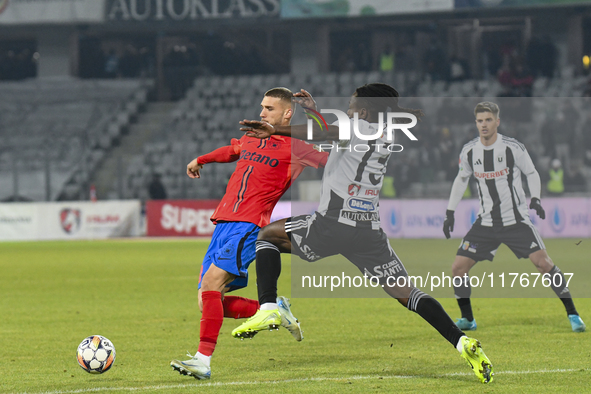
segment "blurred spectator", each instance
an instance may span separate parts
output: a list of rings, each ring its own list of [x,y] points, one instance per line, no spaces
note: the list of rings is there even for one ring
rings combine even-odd
[[[441,167],[440,168],[444,170],[446,175],[445,179],[452,182],[457,174],[458,169],[458,165],[457,152],[456,152],[449,128],[444,126],[441,130],[439,137],[439,146]]]
[[[566,100],[562,105],[561,109],[564,116],[563,124],[562,129],[566,130],[570,137],[569,139],[570,149],[571,154],[578,150],[577,143],[577,133],[576,131],[581,117],[579,111],[575,107],[572,100]]]
[[[394,186],[397,197],[403,197],[408,189],[411,183],[416,182],[419,178],[417,161],[413,155],[401,155],[395,160],[389,160],[394,166]]]
[[[549,171],[549,179],[546,186],[547,191],[552,195],[559,195],[563,194],[565,189],[564,180],[564,171],[561,163],[559,159],[554,159],[551,164],[551,167]]]
[[[148,191],[150,199],[155,200],[163,200],[167,198],[167,194],[164,186],[161,181],[161,174],[153,174],[151,181],[148,186]]]
[[[532,93],[532,87],[534,80],[533,76],[531,74],[521,61],[513,61],[511,57],[506,54],[503,58],[503,63],[498,73],[498,79],[504,89],[503,93],[498,96],[503,97],[531,97]]]
[[[140,58],[137,49],[132,45],[127,45],[123,56],[120,60],[120,65],[119,67],[120,71],[120,75],[124,78],[130,78],[139,76],[141,67]]]
[[[182,98],[194,79],[199,75],[200,71],[199,65],[200,59],[197,49],[195,45],[176,45],[168,52],[163,61],[164,77],[170,92],[170,99],[175,100]],[[221,56],[227,56],[235,47],[233,43],[225,42],[224,47],[226,50],[222,52]],[[238,63],[233,58],[228,58],[228,63],[225,67],[231,67]],[[218,72],[225,74],[224,68],[219,68]],[[244,58],[244,63],[248,60]]]
[[[337,61],[337,72],[353,72],[357,70],[357,65],[355,62],[355,55],[353,49],[350,47],[346,47],[341,53]]]
[[[419,178],[421,183],[429,183],[434,181],[435,170],[439,161],[439,153],[432,144],[430,138],[426,138],[422,141],[424,145],[420,148],[419,157]]]
[[[539,68],[542,76],[549,78],[553,78],[556,65],[558,52],[555,46],[552,42],[549,36],[543,36],[541,43],[541,59]]]
[[[591,132],[589,132],[588,128],[591,123],[591,111],[586,111],[585,118],[581,126],[582,142],[581,142],[584,155],[584,162],[587,166],[591,166]]]
[[[372,59],[369,47],[366,43],[361,42],[357,44],[356,57],[355,56],[356,62],[356,67],[357,71],[361,71],[366,72],[371,71],[372,63]]]
[[[394,72],[395,68],[395,54],[390,45],[388,43],[380,55],[380,71],[385,72]]]
[[[586,97],[591,97],[591,78],[590,76],[587,80],[587,81],[584,92],[583,91],[583,96]]]
[[[138,54],[139,58],[140,68],[140,77],[153,77],[155,74],[155,58],[152,52],[149,47],[144,46],[140,49]]]
[[[104,67],[104,73],[106,78],[116,78],[119,73],[120,59],[114,49],[110,49],[106,57]]]
[[[450,59],[449,68],[449,81],[462,81],[468,78],[467,65],[465,61],[458,58],[459,57],[454,56]]]
[[[560,160],[566,168],[569,168],[571,155],[571,141],[574,137],[574,128],[569,127],[564,113],[561,108],[556,114],[556,128],[554,131],[555,157]]]
[[[394,61],[394,69],[398,71],[416,71],[417,56],[417,52],[414,50],[414,46],[407,43],[404,43],[397,45]]]
[[[28,48],[18,48],[15,50],[11,49],[0,53],[0,80],[20,80],[35,77],[37,73],[37,65],[35,56],[39,56]]]
[[[437,81],[444,80],[447,74],[447,57],[445,52],[438,40],[434,38],[431,41],[430,45],[425,54],[424,59],[426,70],[427,75],[430,77],[432,81]]]
[[[384,177],[383,184],[382,188],[380,192],[380,196],[383,198],[387,198],[391,199],[396,197],[396,192],[394,182],[394,177],[390,175],[385,175]]]
[[[544,148],[544,155],[552,157],[556,157],[555,142],[555,133],[558,133],[558,130],[560,130],[560,126],[553,114],[548,114],[546,119],[544,123],[541,128],[541,141]]]

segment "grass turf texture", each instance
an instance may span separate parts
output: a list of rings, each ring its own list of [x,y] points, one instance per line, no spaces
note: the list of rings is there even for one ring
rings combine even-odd
[[[297,344],[286,330],[259,333],[254,339],[242,341],[231,338],[230,333],[242,320],[225,319],[212,364],[212,380],[201,382],[172,371],[168,363],[174,358],[186,359],[184,350],[197,351],[200,314],[197,303],[197,283],[200,264],[208,243],[204,241],[127,241],[0,243],[0,393],[155,392],[159,393],[200,392],[294,392],[305,393],[382,392],[389,391],[454,393],[480,391],[492,393],[513,392],[587,392],[591,375],[591,347],[588,333],[572,333],[559,299],[477,299],[473,301],[479,329],[472,336],[480,339],[497,372],[493,383],[486,386],[479,383],[458,352],[418,316],[389,299],[294,299],[292,308],[305,330],[305,340]],[[92,334],[104,335],[114,343],[118,354],[113,369],[102,375],[89,375],[76,364],[75,353],[79,341]],[[395,240],[395,250],[412,273],[413,258],[445,261],[440,269],[448,272],[458,243],[435,240]],[[546,240],[547,247],[557,264],[573,268],[587,266],[591,244],[586,240],[574,250],[575,240]],[[591,299],[576,299],[576,305],[587,324],[591,323]],[[279,293],[289,296],[290,268],[285,260]],[[452,317],[459,317],[459,312],[454,298],[439,299]],[[254,265],[251,269],[251,286],[234,294],[255,298]],[[501,249],[497,255],[498,262],[517,261],[508,249]]]

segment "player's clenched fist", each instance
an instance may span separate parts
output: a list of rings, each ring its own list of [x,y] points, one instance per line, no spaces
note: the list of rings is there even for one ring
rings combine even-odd
[[[187,166],[187,175],[191,178],[200,178],[200,169],[203,168],[203,164],[198,164],[197,159],[193,159]]]

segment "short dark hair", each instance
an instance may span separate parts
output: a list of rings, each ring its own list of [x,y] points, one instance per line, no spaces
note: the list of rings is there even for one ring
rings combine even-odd
[[[485,101],[487,102],[481,102],[477,104],[474,110],[474,114],[475,116],[479,113],[487,112],[491,112],[494,116],[498,118],[500,113],[500,109],[496,103]]]
[[[280,98],[283,101],[288,102],[291,104],[293,96],[293,94],[291,90],[287,88],[283,87],[276,87],[267,91],[264,95],[266,97]]]
[[[421,109],[412,109],[400,107],[398,103],[399,93],[394,87],[383,83],[371,83],[358,87],[354,92],[353,96],[360,98],[367,107],[368,110],[379,112],[387,112],[388,108],[392,111],[399,112],[405,112],[413,114],[419,119],[424,115]]]

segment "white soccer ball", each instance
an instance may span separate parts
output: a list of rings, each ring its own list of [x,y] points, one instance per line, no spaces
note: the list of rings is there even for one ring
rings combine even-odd
[[[115,360],[116,352],[114,347],[111,341],[104,337],[99,335],[92,335],[83,340],[78,347],[77,352],[77,360],[80,366],[86,371],[92,374],[100,374],[105,372],[111,368]]]

